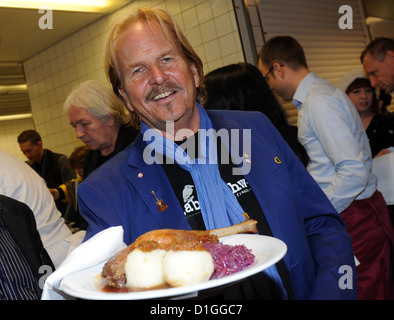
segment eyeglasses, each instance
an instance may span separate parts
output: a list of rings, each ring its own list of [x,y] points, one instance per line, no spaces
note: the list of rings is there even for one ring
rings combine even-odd
[[[265,80],[267,80],[268,75],[273,71],[274,67],[274,64],[269,70],[264,77]],[[283,67],[284,65],[285,64],[281,63],[280,66]]]
[[[264,78],[266,81],[268,76],[273,70],[274,66],[272,66],[269,70],[264,77]]]

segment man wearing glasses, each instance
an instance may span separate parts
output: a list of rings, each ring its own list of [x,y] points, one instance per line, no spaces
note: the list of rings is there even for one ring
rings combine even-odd
[[[358,299],[392,299],[394,294],[393,273],[393,246],[394,233],[391,225],[386,203],[381,194],[376,188],[376,177],[371,173],[372,159],[367,137],[361,121],[356,109],[345,93],[327,81],[320,78],[308,68],[303,48],[294,38],[287,36],[278,36],[269,40],[260,51],[258,65],[260,70],[271,88],[286,101],[292,101],[298,110],[298,138],[306,149],[311,160],[307,169],[325,193],[345,222],[347,230],[352,239],[355,256],[360,263],[357,268],[358,278]]]

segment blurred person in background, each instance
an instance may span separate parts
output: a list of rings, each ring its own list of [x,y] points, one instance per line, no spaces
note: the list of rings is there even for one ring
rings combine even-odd
[[[43,142],[39,133],[34,130],[25,130],[17,138],[20,148],[23,153],[29,160],[29,164],[45,181],[48,188],[54,188],[72,179],[76,178],[76,173],[67,166],[68,158],[66,155],[53,152],[48,149],[44,149]],[[59,211],[64,215],[68,205],[57,199],[56,204]]]
[[[95,80],[89,80],[80,84],[73,89],[67,98],[64,104],[64,109],[69,117],[71,125],[75,128],[77,138],[89,147],[85,160],[84,167],[84,176],[85,178],[93,171],[107,161],[134,141],[139,131],[133,126],[129,112],[120,100],[107,85],[106,86]]]
[[[387,206],[382,194],[377,189],[377,178],[372,172],[372,157],[366,133],[357,110],[347,95],[340,89],[309,70],[304,51],[296,39],[289,36],[276,36],[266,41],[259,54],[258,66],[271,88],[279,94],[286,101],[292,101],[298,110],[298,138],[309,154],[310,162],[307,169],[324,192],[344,221],[348,232],[351,237],[355,257],[360,263],[357,267],[357,283],[359,299],[394,299],[394,231],[392,227]]]
[[[80,216],[78,208],[78,196],[77,198],[79,184],[83,181],[84,177],[83,171],[86,154],[89,149],[86,145],[78,147],[74,149],[69,158],[68,166],[77,173],[77,178],[70,181],[55,188],[51,188],[50,191],[53,196],[55,200],[60,200],[68,204],[67,211],[66,209],[65,219],[68,226],[75,232],[79,230],[86,230],[87,224],[85,220]]]
[[[394,113],[388,109],[388,106],[391,105],[392,97],[392,95],[385,92],[384,90],[380,89],[379,90],[378,102],[379,104],[379,113],[380,113],[391,120],[392,121],[394,121]]]
[[[362,53],[360,59],[367,76],[370,80],[372,87],[378,87],[383,90],[388,94],[394,92],[394,40],[389,38],[380,37],[369,43]]]
[[[54,270],[54,266],[47,252],[43,246],[39,233],[37,231],[33,212],[26,204],[9,197],[0,194],[0,300],[40,300],[42,292],[42,284],[40,279],[45,276],[47,272]]]
[[[58,267],[72,249],[76,246],[80,244],[85,234],[84,230],[74,234],[72,234],[60,212],[58,211],[53,198],[44,180],[27,164],[18,158],[6,152],[0,150],[0,194],[4,195],[26,204],[33,212],[36,222],[37,229],[39,233],[44,246],[55,266]]]

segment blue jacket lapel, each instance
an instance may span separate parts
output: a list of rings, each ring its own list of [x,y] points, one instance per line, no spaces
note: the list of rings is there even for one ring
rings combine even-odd
[[[155,218],[160,228],[191,229],[177,198],[167,177],[161,165],[153,164],[147,165],[143,158],[143,152],[146,145],[142,139],[142,135],[140,134],[135,143],[134,148],[132,148],[128,161],[128,164],[130,168],[127,172],[127,178],[133,186],[145,203],[150,212]],[[162,212],[160,212],[156,203],[157,201],[152,192],[153,190],[157,197],[162,200],[167,205],[167,209]]]

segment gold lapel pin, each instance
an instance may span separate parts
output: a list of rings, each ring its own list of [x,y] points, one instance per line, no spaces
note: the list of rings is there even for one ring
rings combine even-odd
[[[154,191],[153,190],[151,191],[154,196],[155,197],[157,201],[156,203],[160,212],[164,212],[167,208],[167,206],[163,201],[162,199],[158,199]]]
[[[250,164],[251,162],[249,155],[245,152],[244,153],[245,162]]]

